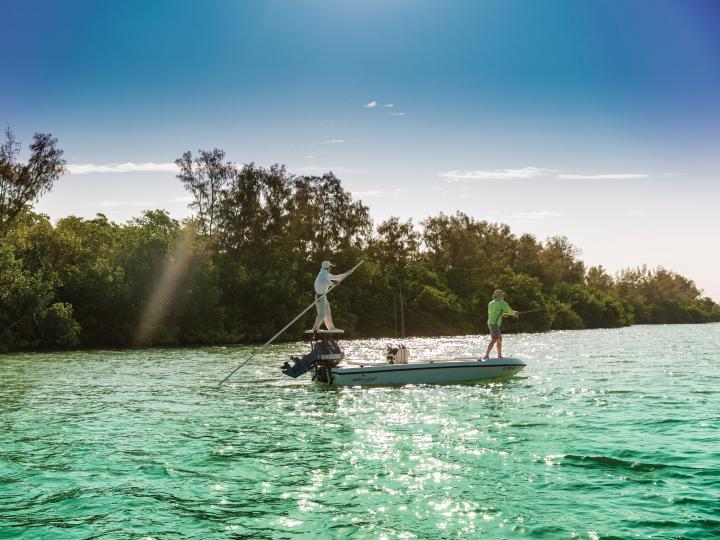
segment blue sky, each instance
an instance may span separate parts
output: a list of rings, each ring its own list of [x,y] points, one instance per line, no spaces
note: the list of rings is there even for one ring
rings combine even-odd
[[[143,208],[163,207],[179,218],[188,214],[184,193],[169,164],[185,150],[221,146],[235,162],[284,163],[299,174],[334,170],[379,220],[391,215],[419,220],[442,211],[461,210],[477,218],[510,223],[515,232],[568,236],[589,264],[603,264],[612,271],[642,264],[663,265],[691,277],[716,300],[720,298],[720,218],[718,214],[720,157],[720,5],[711,1],[427,1],[203,1],[103,2],[70,0],[65,2],[5,2],[3,6],[5,54],[0,56],[0,121],[11,126],[26,143],[35,131],[49,131],[58,137],[72,170],[37,207],[54,218],[103,212],[116,221],[138,215]]]

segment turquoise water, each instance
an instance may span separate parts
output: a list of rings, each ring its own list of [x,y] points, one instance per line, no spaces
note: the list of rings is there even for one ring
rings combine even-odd
[[[512,381],[480,385],[328,390],[314,386],[308,379],[288,380],[275,368],[290,354],[306,350],[300,343],[275,346],[219,389],[215,384],[246,354],[246,347],[0,355],[0,538],[296,538],[714,538],[720,536],[720,324],[683,326],[658,326],[506,336],[506,353],[528,359],[528,369]],[[408,340],[414,357],[455,355],[481,351],[483,337]],[[354,357],[374,358],[386,341],[350,341],[345,352]]]

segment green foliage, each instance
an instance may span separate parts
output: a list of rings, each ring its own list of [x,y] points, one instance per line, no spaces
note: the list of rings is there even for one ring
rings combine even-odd
[[[517,319],[511,319],[502,324],[516,332],[527,331],[532,332],[545,331],[551,328],[554,313],[553,306],[549,305],[547,300],[542,291],[542,285],[540,279],[526,274],[517,274],[508,272],[499,279],[498,285],[506,294],[506,298],[512,301],[515,310],[530,311],[526,315],[522,315]],[[489,294],[483,298],[490,298]]]
[[[587,328],[581,317],[576,312],[569,308],[566,304],[556,303],[552,326],[553,329],[562,330],[573,330]]]
[[[563,283],[583,283],[585,275],[584,264],[578,258],[579,253],[577,249],[571,245],[566,237],[553,237],[546,241],[543,248],[540,252],[538,258],[541,266],[540,277],[543,282],[546,286],[551,287]]]
[[[331,259],[340,273],[363,258],[365,266],[331,296],[334,322],[354,336],[392,336],[399,332],[401,295],[407,335],[441,335],[487,332],[487,305],[495,288],[502,288],[511,307],[526,313],[504,321],[504,331],[521,332],[623,326],[628,324],[720,321],[720,306],[702,295],[693,282],[664,268],[626,270],[614,279],[601,267],[585,268],[575,248],[562,236],[541,242],[527,233],[517,238],[507,226],[479,221],[461,213],[431,217],[419,226],[391,217],[374,228],[366,207],[350,195],[332,173],[321,176],[294,176],[278,165],[266,169],[252,164],[239,168],[225,160],[221,151],[212,151],[193,161],[189,153],[180,160],[186,165],[180,179],[204,197],[196,206],[200,217],[180,223],[162,210],[148,211],[124,224],[111,223],[102,213],[90,220],[69,216],[52,225],[46,215],[20,211],[0,243],[0,351],[49,347],[256,342],[266,340],[314,299],[312,285],[322,260]],[[313,312],[287,333],[289,338],[312,321]]]
[[[42,347],[70,347],[78,344],[79,325],[73,318],[71,305],[52,301],[56,297],[58,281],[56,277],[41,270],[33,270],[23,267],[21,259],[16,258],[14,247],[7,242],[0,242],[0,351]]]
[[[583,327],[596,328],[606,328],[626,326],[632,323],[632,317],[620,299],[612,293],[577,283],[562,283],[551,290],[553,295],[565,306],[560,320],[564,321],[573,318],[566,312],[571,309],[583,323]]]
[[[414,323],[411,327],[415,332],[426,335],[445,335],[454,333],[458,327],[462,327],[463,310],[457,298],[451,291],[437,289],[425,284],[409,304],[415,314]]]
[[[174,161],[180,170],[178,177],[187,191],[191,193],[192,199],[189,206],[197,212],[197,220],[206,234],[212,235],[214,231],[222,190],[234,174],[236,166],[230,162],[225,162],[225,151],[216,148],[210,151],[200,150],[198,156],[194,160],[190,151],[184,153],[182,157]]]
[[[64,167],[65,161],[62,157],[63,151],[57,148],[57,139],[53,138],[50,134],[36,133],[30,146],[30,155],[27,163],[18,162],[21,146],[15,138],[12,130],[8,127],[5,132],[6,141],[0,145],[0,236],[6,234],[26,208],[44,194],[51,190],[54,183],[65,171]]]
[[[717,321],[720,307],[710,299],[701,296],[701,292],[692,281],[676,273],[660,267],[653,271],[644,266],[639,268],[626,270],[620,273],[615,284],[615,293],[628,303],[634,315],[634,322],[642,324],[655,323],[663,324],[704,322],[710,320]]]
[[[70,304],[57,302],[53,304],[48,308],[41,312],[38,322],[38,329],[40,336],[40,345],[51,347],[71,347],[76,346],[79,342],[80,325],[73,317],[73,309]]]

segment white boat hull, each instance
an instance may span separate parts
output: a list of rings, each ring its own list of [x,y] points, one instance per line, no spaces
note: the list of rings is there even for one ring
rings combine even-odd
[[[463,383],[488,379],[494,379],[511,377],[526,367],[526,363],[516,358],[502,358],[504,359],[474,360],[462,360],[427,362],[414,362],[407,364],[384,364],[342,365],[331,369],[331,385],[344,386],[427,384],[442,384]]]

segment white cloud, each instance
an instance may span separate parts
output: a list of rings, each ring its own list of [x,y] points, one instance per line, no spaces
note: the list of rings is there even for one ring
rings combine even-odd
[[[386,108],[393,108],[396,106],[392,103],[387,103],[389,104],[384,104],[383,107]]]
[[[552,211],[533,211],[531,212],[520,212],[508,215],[507,218],[511,219],[528,220],[542,220],[555,217],[558,217],[562,214]]]
[[[364,107],[369,108],[373,108],[377,107],[377,101],[373,100],[364,105]]]
[[[155,163],[151,162],[137,163],[128,162],[124,163],[96,164],[72,164],[65,166],[71,174],[109,173],[149,172],[170,172],[175,173],[179,170],[174,163]]]
[[[308,159],[312,159],[315,157],[312,155],[305,155],[304,158]]]
[[[561,179],[572,180],[615,180],[634,179],[647,178],[649,174],[627,173],[615,173],[611,174],[560,174],[556,176]]]
[[[389,112],[391,113],[387,113],[391,116],[404,116],[407,114],[404,112]]]
[[[548,175],[555,172],[554,170],[535,167],[526,167],[519,169],[478,170],[457,170],[441,173],[439,176],[446,178],[451,182],[460,181],[490,180],[527,179]]]
[[[322,144],[340,144],[345,142],[345,140],[343,139],[330,139],[328,140],[322,141]]]
[[[438,174],[451,182],[464,181],[487,180],[529,179],[543,177],[552,177],[565,180],[617,180],[640,179],[651,177],[648,173],[612,173],[590,174],[561,174],[556,170],[529,166],[518,169],[470,170],[455,170]],[[685,173],[660,173],[665,176],[672,176],[681,175]]]

